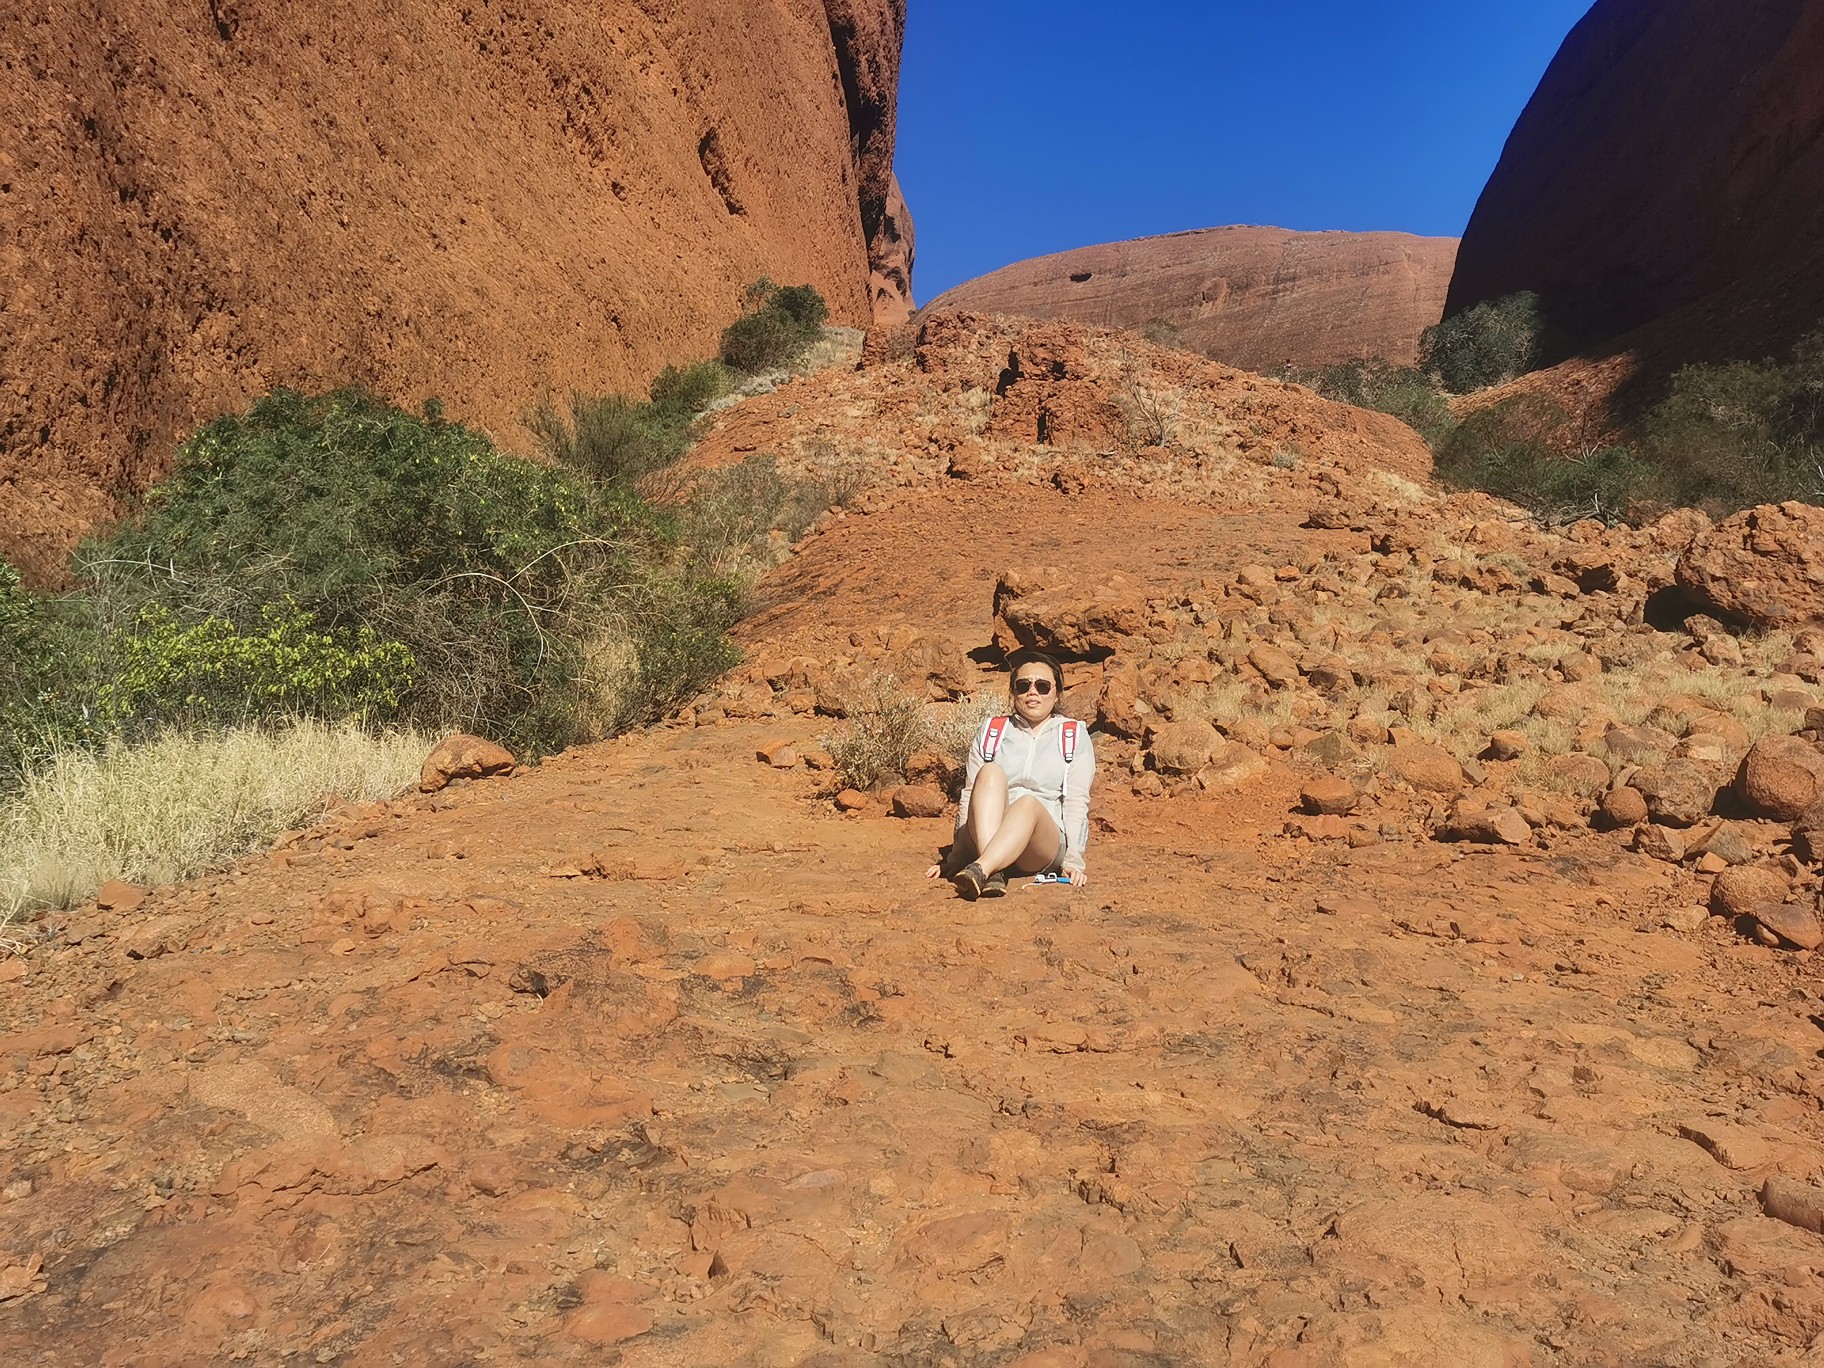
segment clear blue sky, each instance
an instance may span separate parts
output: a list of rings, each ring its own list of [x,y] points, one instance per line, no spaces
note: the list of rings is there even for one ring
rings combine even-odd
[[[1118,6],[1078,0],[911,0],[899,102],[897,168],[917,230],[914,294],[921,303],[955,284],[1020,259],[1098,242],[1232,223],[1268,224],[1296,229],[1396,229],[1428,235],[1460,235],[1510,129],[1565,35],[1589,7],[1590,0],[1204,0]]]

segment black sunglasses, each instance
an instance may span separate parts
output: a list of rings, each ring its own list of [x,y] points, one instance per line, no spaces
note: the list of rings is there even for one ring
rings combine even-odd
[[[1053,688],[1053,681],[1049,678],[1039,677],[1020,679],[1014,679],[1011,684],[1011,693],[1018,694],[1032,692],[1041,697],[1050,695]]]

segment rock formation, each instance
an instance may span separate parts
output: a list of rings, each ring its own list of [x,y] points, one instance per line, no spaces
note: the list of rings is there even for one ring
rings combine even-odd
[[[1566,40],[1522,115],[1465,232],[1449,294],[1448,313],[1523,289],[1538,292],[1551,329],[1549,360],[1596,349],[1631,349],[1659,373],[1688,361],[1776,355],[1824,318],[1824,35],[1824,9],[1803,0],[1760,0],[1725,7],[1698,0],[1599,0]]]
[[[59,6],[28,0],[0,18],[0,120],[9,130],[0,159],[0,553],[41,577],[54,573],[74,538],[164,471],[175,443],[198,423],[278,384],[314,387],[360,382],[407,403],[439,395],[450,412],[516,442],[519,415],[540,391],[637,385],[662,364],[709,354],[755,276],[815,283],[842,324],[904,313],[911,231],[891,173],[904,0],[652,5],[533,0],[510,9],[413,0],[377,7],[337,3],[300,10],[255,0],[220,0],[179,8],[90,0]]]
[[[1093,246],[1018,262],[948,290],[924,306],[927,311],[960,310],[1138,328],[1158,319],[1171,326],[1181,344],[1232,366],[1271,372],[1289,365],[1320,366],[1371,355],[1408,365],[1416,361],[1420,332],[1439,319],[1454,257],[1455,240],[1394,233],[1299,233],[1271,227],[1233,226]]]

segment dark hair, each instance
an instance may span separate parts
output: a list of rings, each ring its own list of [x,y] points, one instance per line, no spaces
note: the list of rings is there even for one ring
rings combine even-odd
[[[1052,674],[1057,692],[1061,698],[1065,688],[1063,670],[1057,659],[1043,651],[1031,647],[1018,649],[1009,655],[1007,661],[1010,674],[1010,688],[1012,679],[1023,665],[1035,663],[1044,664]]]

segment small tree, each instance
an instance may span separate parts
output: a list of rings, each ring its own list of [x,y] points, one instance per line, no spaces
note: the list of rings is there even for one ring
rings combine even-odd
[[[1478,304],[1427,329],[1421,334],[1421,366],[1451,392],[1459,394],[1508,381],[1534,368],[1542,323],[1537,294],[1522,292]]]

